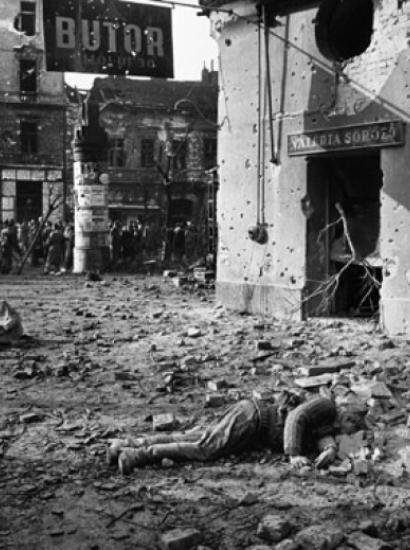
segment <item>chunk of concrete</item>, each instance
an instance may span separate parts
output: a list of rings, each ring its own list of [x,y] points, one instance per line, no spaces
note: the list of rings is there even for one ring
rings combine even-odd
[[[153,416],[153,429],[156,431],[169,431],[173,430],[176,426],[177,422],[175,416],[171,413],[166,413]]]
[[[222,406],[225,402],[225,398],[223,394],[217,393],[207,393],[205,399],[205,406],[210,408]]]
[[[286,519],[279,515],[275,514],[270,514],[263,517],[257,528],[257,535],[263,539],[269,542],[279,542],[288,536],[287,535],[291,532],[292,526]]]
[[[287,538],[280,542],[274,546],[274,550],[300,550],[300,545],[295,540]]]
[[[295,379],[295,384],[300,387],[304,389],[309,389],[318,387],[330,384],[333,380],[333,375],[328,373],[317,376],[310,376],[302,377]]]
[[[306,366],[300,367],[300,373],[305,376],[309,376],[309,377],[321,375],[327,373],[331,374],[340,372],[343,369],[351,368],[355,365],[355,361],[349,360],[342,360],[338,359],[332,360],[330,359],[317,365]]]
[[[207,385],[208,389],[212,391],[213,392],[217,392],[220,390],[228,387],[226,380],[222,379],[218,379],[220,380],[212,380],[208,381]]]
[[[316,524],[308,527],[298,532],[294,540],[300,545],[303,550],[334,550],[340,545],[344,538],[344,534],[338,527],[334,526]]]
[[[23,335],[23,328],[20,315],[5,300],[0,303],[0,344],[10,344],[14,342],[19,340]]]
[[[358,455],[367,444],[365,437],[364,430],[359,431],[350,435],[345,434],[340,436],[335,437],[338,444],[338,450],[337,454],[339,458],[343,460],[343,459]]]
[[[391,547],[382,540],[371,537],[361,532],[357,531],[352,533],[348,536],[348,543],[352,546],[358,550],[386,550]]]
[[[194,548],[201,540],[201,535],[199,531],[193,528],[189,529],[181,529],[177,528],[167,532],[160,536],[160,548],[163,550],[190,550]]]

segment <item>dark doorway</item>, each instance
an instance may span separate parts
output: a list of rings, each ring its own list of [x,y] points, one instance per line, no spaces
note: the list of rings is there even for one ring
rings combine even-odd
[[[382,176],[379,154],[363,154],[355,156],[338,156],[308,159],[308,192],[301,205],[307,218],[307,264],[306,313],[310,315],[327,314],[358,316],[374,315],[378,311],[379,293],[381,282],[381,262],[378,249],[380,226],[380,190],[382,186]]]
[[[24,181],[18,181],[17,184],[16,194],[17,210],[17,221],[19,222],[28,221],[32,219],[37,219],[42,216],[43,211],[43,207],[42,203],[43,199],[42,186],[42,182]]]

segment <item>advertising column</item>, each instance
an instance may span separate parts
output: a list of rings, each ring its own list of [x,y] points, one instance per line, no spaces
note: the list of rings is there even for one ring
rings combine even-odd
[[[99,107],[97,103],[88,99],[84,102],[83,109],[82,123],[76,129],[73,144],[74,166],[75,234],[74,263],[73,273],[83,273],[87,271],[102,271],[107,267],[109,259],[109,245],[108,241],[109,231],[108,204],[108,176],[106,172],[107,138],[105,131],[98,123]]]

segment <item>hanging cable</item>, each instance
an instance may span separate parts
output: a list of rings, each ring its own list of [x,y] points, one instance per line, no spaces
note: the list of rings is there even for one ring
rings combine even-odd
[[[257,221],[257,225],[260,225],[261,195],[261,137],[262,115],[262,58],[261,21],[259,17],[258,32],[257,57],[257,67],[258,75],[257,73],[258,89],[258,112],[257,135],[258,139],[257,148]]]
[[[270,161],[275,164],[278,164],[278,153],[275,149],[274,131],[273,124],[273,109],[272,86],[270,64],[270,57],[269,42],[270,35],[268,23],[268,15],[265,3],[262,8],[263,10],[264,38],[265,36],[265,50],[266,72],[266,78],[268,98],[269,116],[270,143],[271,155]]]

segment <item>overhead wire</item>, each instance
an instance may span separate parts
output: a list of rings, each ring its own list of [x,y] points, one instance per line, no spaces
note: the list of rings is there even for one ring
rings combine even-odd
[[[331,64],[327,63],[317,56],[309,52],[288,38],[283,36],[269,28],[269,34],[282,42],[287,46],[292,48],[311,60],[324,70],[332,74],[336,74],[339,70],[339,76],[343,78],[354,86],[360,91],[371,98],[376,103],[382,106],[395,111],[397,115],[407,120],[410,120],[410,112],[401,108],[398,104],[377,94],[372,90],[360,82],[355,78],[346,74],[338,68]],[[184,7],[199,10],[205,15],[212,11],[219,13],[223,13],[233,16],[250,24],[258,25],[258,21],[248,16],[244,16],[231,9],[226,9],[218,7],[208,6],[203,6],[190,4],[176,0],[150,0],[150,2],[158,4]]]

